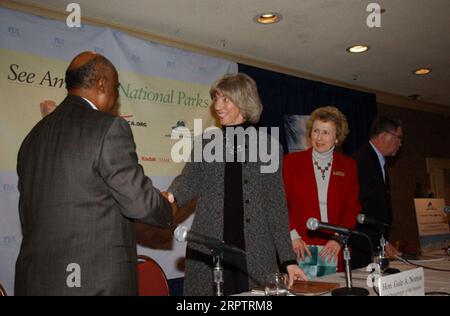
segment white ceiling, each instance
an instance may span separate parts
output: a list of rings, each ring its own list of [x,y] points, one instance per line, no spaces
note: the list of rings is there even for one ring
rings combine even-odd
[[[77,0],[81,7],[82,18],[86,17],[122,25],[170,39],[178,40],[277,65],[335,81],[402,96],[420,95],[420,100],[450,106],[450,0],[253,0]],[[381,15],[381,28],[369,28],[366,24],[367,13],[366,8],[370,2],[377,2],[387,11]],[[259,25],[253,22],[254,15],[268,11],[280,12],[284,18],[274,25]],[[15,2],[31,4],[64,12],[69,1],[53,0],[20,0]],[[368,52],[357,55],[346,53],[345,48],[357,43],[367,43],[371,48]],[[421,77],[412,75],[412,70],[421,67],[429,67],[434,70],[430,75]]]

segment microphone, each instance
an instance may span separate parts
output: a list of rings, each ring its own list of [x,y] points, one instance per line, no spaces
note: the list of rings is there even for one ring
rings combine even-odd
[[[374,219],[366,216],[365,214],[361,213],[357,216],[357,222],[360,224],[367,224],[379,227],[389,227],[389,225],[379,220]]]
[[[223,250],[240,253],[246,255],[246,253],[241,249],[232,245],[226,244],[225,242],[215,238],[209,237],[193,231],[184,226],[179,226],[174,230],[174,235],[175,239],[179,242],[185,242],[187,241],[195,243],[202,244],[210,248],[215,249]]]
[[[315,218],[309,218],[307,221],[306,225],[308,229],[313,231],[318,230],[327,230],[336,232],[343,235],[359,234],[359,232],[343,227],[337,226],[322,222],[320,222]]]

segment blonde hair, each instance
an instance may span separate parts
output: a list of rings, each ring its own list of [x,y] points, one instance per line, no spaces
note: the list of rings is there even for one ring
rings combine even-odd
[[[314,122],[318,120],[325,122],[334,122],[336,129],[336,135],[337,145],[342,145],[348,135],[349,131],[347,120],[344,114],[335,107],[331,106],[326,106],[318,108],[312,112],[309,118],[306,126],[308,138],[311,138],[312,127]]]
[[[232,101],[235,106],[238,107],[245,120],[251,123],[256,123],[259,121],[261,114],[263,108],[260,99],[255,81],[250,77],[243,73],[239,73],[235,74],[227,74],[218,79],[211,87],[209,92],[212,100],[212,105],[214,105],[216,94],[220,92],[221,93]]]

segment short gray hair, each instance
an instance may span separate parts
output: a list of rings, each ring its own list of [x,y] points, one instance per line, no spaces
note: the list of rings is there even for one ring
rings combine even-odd
[[[369,133],[369,138],[371,139],[375,138],[379,135],[384,132],[394,132],[399,128],[403,128],[403,124],[401,120],[396,117],[388,115],[384,115],[377,117],[372,124]]]
[[[211,87],[209,92],[212,100],[212,105],[214,104],[216,95],[219,92],[230,99],[239,109],[245,120],[251,123],[257,123],[259,120],[263,109],[255,81],[250,77],[243,73],[239,73],[235,74],[227,74],[218,79]]]

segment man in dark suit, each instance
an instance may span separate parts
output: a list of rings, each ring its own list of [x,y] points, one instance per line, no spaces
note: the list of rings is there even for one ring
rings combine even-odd
[[[374,247],[373,251],[377,251],[380,243],[381,232],[387,240],[389,237],[389,228],[392,222],[392,217],[390,195],[389,179],[385,163],[385,157],[395,156],[402,144],[403,132],[402,122],[398,119],[390,116],[380,116],[372,124],[369,137],[370,141],[366,143],[353,154],[353,158],[357,161],[359,186],[359,197],[362,208],[361,213],[365,214],[368,218],[374,219],[389,225],[389,227],[384,229],[366,224],[358,224],[356,229],[368,235]],[[368,241],[360,236],[354,236],[352,239],[352,268],[359,268],[367,266],[372,261],[370,249]],[[396,250],[392,245],[388,243],[386,248],[387,254],[391,257],[396,254]]]
[[[109,113],[118,99],[118,74],[111,62],[101,55],[91,52],[84,52],[74,58],[66,72],[67,97],[53,112],[42,119],[25,138],[19,151],[17,168],[20,194],[19,209],[23,238],[20,252],[16,264],[15,295],[137,295],[136,266],[137,262],[134,220],[163,227],[169,227],[172,223],[172,207],[144,174],[143,169],[138,163],[132,132],[126,121]]]

